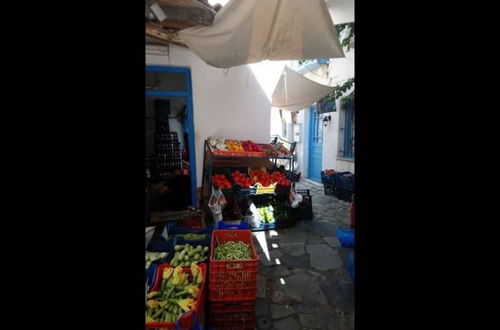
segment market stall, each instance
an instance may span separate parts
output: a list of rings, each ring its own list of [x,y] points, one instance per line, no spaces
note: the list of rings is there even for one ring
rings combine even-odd
[[[254,231],[286,227],[291,226],[296,222],[302,200],[309,195],[307,191],[301,192],[301,200],[297,201],[297,194],[294,188],[294,181],[298,177],[293,171],[293,147],[289,150],[279,143],[269,144],[218,138],[211,138],[205,141],[201,205],[205,213],[205,222],[217,229],[250,229]],[[283,167],[277,167],[277,160],[285,160],[289,162],[289,171]]]

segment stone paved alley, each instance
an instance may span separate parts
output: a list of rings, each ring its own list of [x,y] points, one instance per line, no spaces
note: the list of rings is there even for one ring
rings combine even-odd
[[[258,280],[258,294],[256,306],[257,329],[268,330],[323,329],[348,330],[354,329],[354,285],[347,272],[346,257],[348,249],[342,248],[335,234],[337,226],[350,226],[349,203],[339,200],[335,197],[324,195],[323,186],[302,180],[296,185],[296,189],[309,189],[312,197],[314,217],[313,221],[301,221],[291,228],[258,232],[254,232],[254,240],[260,260]]]

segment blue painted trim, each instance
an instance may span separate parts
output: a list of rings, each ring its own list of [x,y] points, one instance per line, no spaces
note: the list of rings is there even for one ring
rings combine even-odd
[[[309,152],[308,157],[308,177],[311,178],[312,164],[312,148],[314,129],[314,111],[312,106],[310,106],[309,109],[309,121],[308,148]]]
[[[193,101],[191,79],[191,71],[189,68],[165,66],[146,65],[146,72],[156,72],[179,73],[185,74],[186,78],[186,82],[185,91],[146,91],[146,96],[180,97],[185,97],[187,100],[187,125],[183,125],[184,129],[188,133],[189,147],[190,179],[191,181],[191,201],[192,205],[197,206],[196,189],[197,188],[196,179],[197,174],[196,169],[196,160],[194,126]]]
[[[191,185],[191,200],[193,206],[198,206],[197,203],[196,192],[197,184],[196,175],[197,177],[196,164],[195,141],[194,119],[193,106],[192,94],[191,75],[190,70],[186,76],[187,90],[189,94],[187,105],[187,123],[189,150],[190,173]]]
[[[344,148],[343,157],[349,159],[354,159],[352,144],[352,129],[354,110],[353,103],[352,101],[346,106],[345,113],[345,118],[344,141]]]
[[[184,97],[188,98],[189,97],[189,93],[188,92],[170,91],[146,91],[146,95],[149,96],[154,96],[173,97]]]

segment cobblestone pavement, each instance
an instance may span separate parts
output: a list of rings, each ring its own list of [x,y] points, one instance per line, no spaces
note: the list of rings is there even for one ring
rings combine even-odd
[[[324,195],[323,186],[302,180],[296,185],[296,189],[309,189],[312,197],[314,219],[310,221],[301,221],[291,228],[254,232],[254,240],[260,260],[258,280],[258,296],[256,306],[257,329],[274,330],[315,329],[348,330],[354,329],[354,284],[347,273],[346,256],[349,249],[342,248],[335,234],[337,226],[350,227],[349,204],[334,197]]]

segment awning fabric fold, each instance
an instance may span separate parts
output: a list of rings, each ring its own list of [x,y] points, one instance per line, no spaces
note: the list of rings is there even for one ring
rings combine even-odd
[[[292,111],[292,112],[301,110],[322,99],[335,90],[335,87],[323,85],[306,78],[287,67],[285,67],[272,96],[272,106],[285,110]]]
[[[189,48],[208,64],[220,68],[225,68],[268,60],[290,60],[345,57],[333,22],[324,0],[231,0],[216,15],[212,26],[197,26],[178,31],[179,38],[187,44]]]

